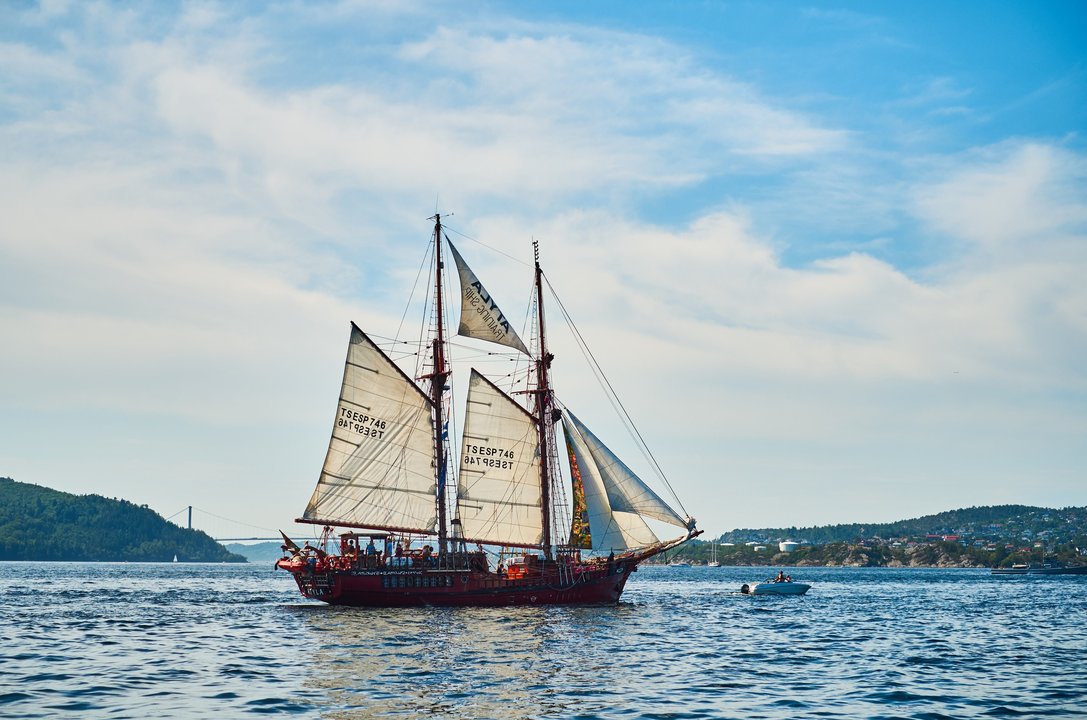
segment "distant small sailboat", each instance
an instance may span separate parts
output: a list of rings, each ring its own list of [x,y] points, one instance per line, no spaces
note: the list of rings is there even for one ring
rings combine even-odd
[[[176,563],[178,562],[178,558],[176,554],[173,556],[173,560],[172,562]]]
[[[711,546],[711,560],[707,564],[708,567],[720,567],[717,557],[717,553],[718,543],[715,541]]]

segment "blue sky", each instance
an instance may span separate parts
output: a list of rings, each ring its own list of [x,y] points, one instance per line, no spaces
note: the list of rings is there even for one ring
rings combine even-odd
[[[43,3],[0,6],[0,377],[0,474],[69,491],[124,497],[169,515],[189,503],[263,527],[285,527],[303,509],[322,462],[350,319],[379,335],[395,332],[425,247],[435,206],[449,213],[451,229],[527,262],[533,237],[541,241],[545,268],[686,505],[712,533],[743,526],[891,520],[975,504],[1087,505],[1087,234],[1087,10],[1079,2],[835,3],[456,3]],[[556,338],[558,392],[586,404],[572,408],[624,457],[623,434],[563,338]],[[507,307],[525,306],[526,267],[465,239],[460,249]]]

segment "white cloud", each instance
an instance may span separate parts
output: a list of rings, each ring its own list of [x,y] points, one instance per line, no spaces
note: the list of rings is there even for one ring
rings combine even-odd
[[[665,465],[691,480],[690,504],[715,505],[721,475],[757,507],[772,479],[816,503],[829,485],[858,489],[878,477],[880,504],[894,497],[894,484],[949,467],[975,492],[985,478],[1007,479],[1036,454],[1069,455],[1061,429],[1083,430],[1085,331],[1083,157],[1041,142],[1008,142],[954,158],[931,158],[923,184],[857,162],[859,137],[775,105],[756,88],[707,69],[696,55],[656,39],[583,27],[452,21],[404,36],[396,7],[379,13],[383,50],[353,56],[358,74],[279,78],[301,56],[278,36],[287,20],[299,34],[371,17],[371,5],[281,6],[260,18],[222,17],[222,7],[196,4],[177,18],[95,5],[55,51],[9,42],[0,53],[50,90],[43,95],[27,81],[2,86],[14,119],[1,126],[0,322],[9,345],[0,356],[0,373],[20,381],[4,389],[4,406],[19,411],[0,423],[21,433],[7,451],[19,479],[50,484],[54,475],[87,492],[106,482],[115,494],[161,492],[161,505],[184,505],[180,490],[150,490],[138,480],[158,471],[165,489],[195,473],[221,485],[252,522],[293,517],[309,483],[285,472],[318,463],[348,320],[392,331],[421,256],[435,194],[464,232],[527,260],[529,237],[542,239],[544,267],[637,419],[646,422]],[[791,266],[759,196],[699,201],[671,226],[646,222],[631,206],[739,167],[750,173],[789,173],[775,208],[821,222],[870,226],[913,211],[945,244],[953,259],[906,273],[887,259],[854,250]],[[33,422],[59,410],[123,431],[125,441],[83,425],[80,450],[98,446],[122,451],[39,462]],[[506,308],[522,304],[529,272],[485,252],[457,243]],[[579,352],[556,333],[561,389],[581,403],[594,388],[587,374],[567,374]],[[164,469],[153,454],[170,445],[178,424],[202,456]],[[250,489],[265,483],[290,491],[255,504]],[[902,241],[907,229],[878,227],[871,234]],[[971,464],[990,445],[995,458]],[[805,184],[808,210],[793,193]],[[1071,473],[1052,471],[1052,487]]]
[[[204,140],[230,173],[254,173],[282,207],[295,197],[303,207],[324,189],[349,184],[373,190],[409,193],[423,184],[436,189],[454,187],[464,196],[531,198],[538,204],[579,197],[618,194],[623,188],[684,185],[746,157],[802,156],[829,151],[843,143],[843,133],[819,128],[797,115],[771,106],[748,87],[701,71],[673,47],[637,36],[597,33],[550,36],[540,31],[495,35],[441,26],[423,40],[405,45],[397,58],[370,58],[355,80],[285,91],[262,88],[253,82],[253,50],[265,44],[254,37],[207,54],[208,39],[175,35],[156,46],[141,42],[120,55],[131,77],[150,86],[161,121],[199,150]],[[285,59],[263,52],[262,75],[272,74]],[[403,86],[389,79],[404,75]]]
[[[1007,262],[1034,256],[1048,257],[1054,252],[1083,251],[1082,236],[1073,239],[1069,234],[1082,233],[1087,220],[1087,194],[1082,189],[1087,178],[1087,167],[1083,158],[1054,146],[1035,143],[1009,143],[975,152],[975,157],[956,158],[956,162],[968,162],[967,168],[955,171],[946,179],[917,191],[917,204],[920,214],[938,230],[971,243],[982,256],[992,253],[996,262]],[[946,173],[950,169],[945,165],[941,170]]]
[[[666,466],[688,478],[726,478],[750,500],[761,498],[770,479],[816,504],[824,490],[808,490],[810,484],[866,493],[870,503],[898,503],[899,482],[918,488],[917,513],[940,509],[919,501],[937,491],[925,483],[935,480],[949,503],[1020,502],[1019,484],[1069,488],[1074,484],[1077,435],[1087,431],[1082,404],[1087,385],[1082,358],[1087,356],[1087,261],[1078,192],[1079,158],[1049,148],[1064,159],[1037,169],[1035,145],[1008,145],[990,149],[978,163],[949,162],[940,180],[917,187],[918,197],[950,200],[917,205],[955,247],[954,261],[911,276],[866,254],[852,253],[797,268],[782,265],[779,248],[740,212],[717,212],[677,231],[650,227],[605,214],[568,213],[541,231],[545,241],[545,265],[582,330],[645,432],[665,447]],[[596,391],[591,380],[563,375],[578,351],[565,345],[555,374],[580,404]],[[623,439],[622,429],[612,423],[602,436]],[[992,225],[995,241],[977,229]],[[991,213],[1004,214],[1005,223],[992,221]],[[515,230],[492,228],[499,237]],[[955,488],[938,484],[955,477]]]

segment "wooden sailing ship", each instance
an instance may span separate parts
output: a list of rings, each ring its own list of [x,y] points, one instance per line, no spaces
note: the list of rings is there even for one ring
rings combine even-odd
[[[353,322],[344,373],[331,439],[320,478],[300,522],[323,527],[320,540],[300,546],[284,535],[284,556],[276,566],[292,574],[303,596],[332,604],[363,606],[496,605],[616,602],[639,563],[701,534],[690,516],[681,516],[610,451],[554,394],[551,384],[552,355],[548,350],[544,320],[543,287],[545,282],[537,249],[535,261],[535,352],[531,352],[443,231],[441,215],[433,216],[433,324],[420,384]],[[470,371],[459,462],[451,461],[448,409],[452,401],[443,291],[443,249],[447,243],[459,275],[461,294],[459,335],[495,342],[529,358],[525,406],[474,368]],[[565,482],[558,464],[556,426],[562,422],[570,478]],[[681,529],[681,536],[660,541],[646,519]]]

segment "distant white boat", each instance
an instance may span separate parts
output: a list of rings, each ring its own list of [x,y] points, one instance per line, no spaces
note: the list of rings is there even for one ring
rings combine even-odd
[[[717,551],[718,545],[716,541],[711,545],[711,560],[707,564],[708,567],[720,567],[720,564],[717,559]]]
[[[173,557],[173,562],[176,563],[178,562],[178,558],[176,554]]]
[[[1087,566],[1080,566],[1068,567],[1055,563],[1048,562],[1040,565],[1036,563],[1032,564],[1015,564],[1006,568],[992,568],[990,573],[995,575],[1022,574],[1067,575],[1078,575],[1087,574]]]
[[[683,561],[673,561],[669,563],[669,567],[690,567],[690,563]]]
[[[788,581],[780,581],[776,582],[771,580],[755,584],[744,584],[741,588],[741,593],[755,595],[802,595],[810,589],[811,585],[804,583]]]

